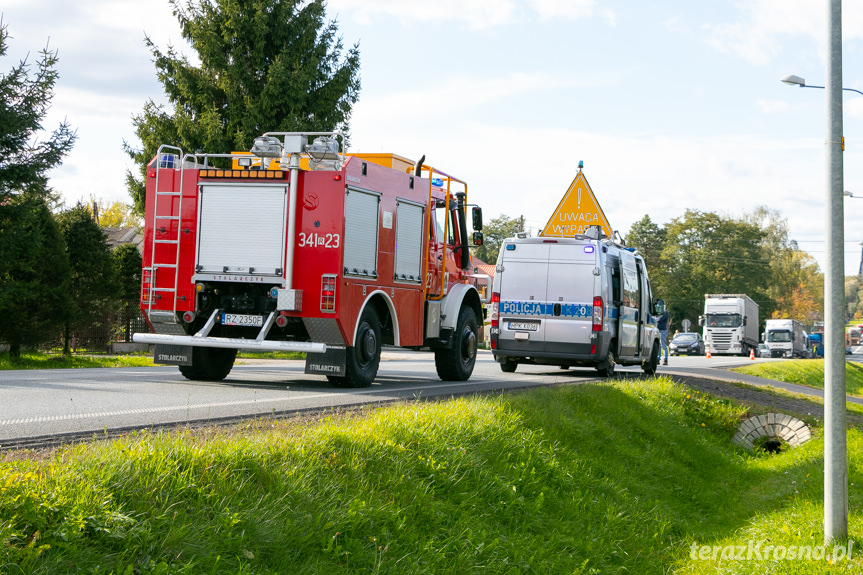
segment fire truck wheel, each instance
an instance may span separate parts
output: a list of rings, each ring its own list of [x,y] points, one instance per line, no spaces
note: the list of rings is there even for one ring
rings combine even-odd
[[[194,347],[192,351],[192,366],[180,366],[179,370],[183,376],[190,380],[199,381],[203,380],[210,381],[221,381],[228,375],[233,366],[237,353],[237,349]]]
[[[340,387],[369,387],[377,375],[381,352],[381,329],[378,315],[372,307],[367,307],[360,319],[354,346],[347,348],[346,367],[346,377],[330,378],[331,382]]]
[[[613,340],[610,345],[606,360],[600,363],[597,367],[599,374],[607,378],[612,378],[615,374],[615,367],[616,367],[614,354],[613,351],[615,343]]]
[[[659,362],[660,351],[658,343],[654,343],[651,353],[651,357],[642,364],[642,368],[645,374],[650,375],[655,375]]]
[[[435,352],[435,363],[437,372],[440,378],[445,381],[467,381],[472,373],[476,359],[477,353],[478,331],[476,313],[470,306],[465,305],[461,308],[456,329],[454,333],[451,349],[440,349]]]
[[[518,362],[507,358],[502,358],[500,362],[500,367],[503,372],[508,373],[513,373],[517,370]]]

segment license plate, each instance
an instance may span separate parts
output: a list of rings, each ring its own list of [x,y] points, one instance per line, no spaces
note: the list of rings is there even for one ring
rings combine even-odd
[[[263,316],[259,315],[233,314],[227,313],[221,315],[221,321],[222,325],[233,326],[238,326],[261,327],[263,324]]]
[[[510,330],[534,331],[538,331],[539,323],[529,322],[509,322],[508,326]]]

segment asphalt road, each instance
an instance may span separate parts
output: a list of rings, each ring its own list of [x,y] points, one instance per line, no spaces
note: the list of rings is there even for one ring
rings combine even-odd
[[[488,351],[481,351],[472,378],[465,383],[443,382],[435,374],[433,353],[398,351],[384,351],[377,379],[371,387],[362,389],[334,388],[324,377],[304,375],[304,361],[240,360],[224,382],[194,382],[184,379],[175,367],[73,369],[0,371],[0,445],[15,439],[84,432],[96,434],[108,430],[141,428],[167,424],[213,421],[236,417],[285,413],[425,397],[446,396],[493,390],[504,390],[556,384],[573,384],[601,380],[593,369],[573,368],[569,370],[539,366],[520,365],[514,374],[503,373]],[[704,373],[727,374],[721,368],[750,362],[747,358],[715,356],[711,359],[700,357],[672,357],[670,367],[661,366],[658,373]],[[639,367],[618,368],[621,372],[642,373]]]

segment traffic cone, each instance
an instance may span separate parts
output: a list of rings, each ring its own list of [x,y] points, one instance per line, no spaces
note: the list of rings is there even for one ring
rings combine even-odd
[[[707,359],[711,359],[711,353],[710,346],[707,346],[706,351],[706,357]]]
[[[751,349],[750,352],[749,358],[750,360],[754,360],[755,358],[754,349]]]

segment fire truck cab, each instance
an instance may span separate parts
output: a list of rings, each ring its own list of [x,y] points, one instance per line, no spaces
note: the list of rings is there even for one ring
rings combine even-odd
[[[152,332],[135,334],[134,341],[155,344],[155,362],[178,365],[183,376],[195,380],[222,380],[230,373],[238,349],[306,352],[305,373],[325,375],[336,386],[361,387],[370,385],[377,375],[382,345],[433,350],[438,375],[445,380],[467,381],[474,367],[478,341],[482,341],[483,300],[477,286],[490,278],[472,272],[470,245],[482,244],[482,209],[473,206],[471,223],[474,233],[468,237],[467,183],[432,167],[392,154],[344,154],[340,149],[341,133],[272,133],[257,138],[250,153],[185,154],[178,148],[163,145],[147,168],[145,228],[141,306]]]

